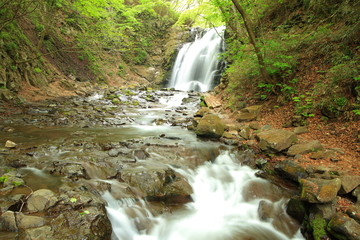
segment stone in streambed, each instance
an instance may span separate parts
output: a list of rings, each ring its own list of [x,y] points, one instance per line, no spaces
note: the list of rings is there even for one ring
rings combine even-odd
[[[15,213],[11,211],[7,211],[1,215],[0,218],[0,230],[5,231],[9,231],[14,232],[18,231],[18,228],[16,222]]]
[[[45,225],[45,219],[41,217],[35,216],[24,215],[23,213],[18,213],[16,216],[16,218],[19,230],[20,229],[25,229],[39,227]]]
[[[220,138],[223,134],[225,130],[225,125],[217,115],[212,114],[208,114],[201,118],[195,128],[195,132],[198,136],[214,138]]]
[[[50,226],[41,226],[43,227],[25,229],[19,233],[19,239],[27,239],[47,240],[54,240],[53,233]]]
[[[29,197],[29,198],[27,202],[27,207],[30,212],[35,212],[47,210],[49,208],[53,206],[57,203],[58,199],[55,195],[55,193],[50,190],[46,189],[40,189],[36,191]]]
[[[5,144],[5,148],[16,148],[17,144],[15,142],[8,140],[7,140]]]

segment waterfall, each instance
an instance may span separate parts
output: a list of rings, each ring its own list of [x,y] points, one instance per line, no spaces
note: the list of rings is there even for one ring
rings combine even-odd
[[[189,91],[191,90],[203,92],[210,90],[214,87],[214,81],[219,74],[219,67],[221,60],[219,59],[219,55],[224,49],[223,34],[225,27],[219,27],[208,30],[202,37],[197,36],[194,42],[185,44],[180,50],[178,54],[172,71],[169,87],[178,90]]]
[[[297,240],[304,239],[297,229],[289,231],[283,229],[291,229],[291,220],[287,218],[280,224],[283,228],[280,232],[276,226],[276,219],[262,220],[258,212],[262,200],[274,205],[275,216],[286,216],[283,205],[285,201],[280,200],[276,202],[256,196],[248,190],[257,189],[264,183],[263,190],[268,188],[267,181],[257,178],[254,171],[248,167],[239,165],[230,153],[225,152],[218,157],[214,163],[207,163],[194,170],[181,172],[188,180],[192,187],[194,192],[192,196],[193,202],[187,204],[185,210],[165,216],[154,217],[147,211],[141,211],[141,207],[145,207],[143,202],[137,205],[135,201],[121,200],[115,200],[108,192],[103,196],[108,203],[107,209],[109,218],[113,227],[113,240],[217,240],[221,239],[226,240],[234,239],[241,240],[247,240],[251,239],[262,240]],[[137,230],[136,225],[147,219],[151,223],[152,229],[145,231]],[[131,217],[127,215],[129,211],[133,212]]]

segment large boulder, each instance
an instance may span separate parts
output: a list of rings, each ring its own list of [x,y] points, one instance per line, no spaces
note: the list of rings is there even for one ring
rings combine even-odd
[[[208,114],[199,120],[199,121],[195,129],[195,133],[199,136],[205,137],[216,138],[220,138],[223,134],[225,130],[225,125],[217,115],[212,114]]]
[[[126,168],[122,170],[121,175],[122,180],[123,180],[132,187],[137,189],[146,197],[161,197],[184,196],[189,196],[192,192],[192,190],[188,183],[184,179],[184,178],[165,165],[155,164],[148,161],[147,163],[137,167],[133,168]]]
[[[289,148],[287,154],[290,156],[294,156],[300,154],[306,154],[311,152],[315,152],[323,149],[323,147],[319,141],[315,140],[309,142],[297,144],[294,145]]]
[[[338,178],[331,180],[320,179],[314,178],[310,178],[306,179],[302,179],[299,181],[301,186],[301,199],[310,203],[328,203],[334,201],[341,186],[341,180]]]
[[[345,214],[338,212],[340,213],[336,213],[330,221],[327,227],[327,230],[334,236],[339,240],[359,240],[360,238],[360,224],[356,222],[356,221]]]
[[[355,189],[360,185],[360,176],[345,176],[341,177],[341,182],[342,182],[340,191],[338,192],[341,194],[346,194],[351,192]]]
[[[255,106],[251,106],[241,109],[238,115],[237,116],[237,120],[240,121],[250,121],[255,120],[258,116],[260,112],[262,106],[260,105],[253,105]]]
[[[35,212],[47,210],[49,208],[53,206],[57,203],[58,199],[55,195],[55,193],[48,189],[40,189],[36,191],[29,197],[29,198],[27,202],[27,209],[31,212]]]
[[[300,179],[307,178],[309,174],[306,171],[302,166],[298,165],[295,161],[291,160],[284,160],[275,165],[274,169],[278,174],[278,175],[282,177],[287,178],[296,182],[300,181],[298,180]]]
[[[258,138],[260,148],[265,151],[271,151],[280,152],[288,148],[294,143],[297,141],[296,134],[290,131],[285,130],[281,129],[271,129],[258,133],[256,137]]]

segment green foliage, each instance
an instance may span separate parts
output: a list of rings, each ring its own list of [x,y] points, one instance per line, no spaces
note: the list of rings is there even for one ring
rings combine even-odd
[[[4,183],[7,182],[8,178],[8,176],[1,176],[0,179],[0,183]]]
[[[306,117],[313,117],[315,116],[313,112],[314,108],[314,101],[312,97],[311,98],[311,93],[307,92],[306,95],[302,95],[296,96],[292,98],[293,102],[295,102],[295,112],[298,116],[299,115]]]
[[[198,27],[207,28],[216,27],[224,25],[224,23],[222,19],[221,13],[218,7],[211,3],[211,1],[206,2],[206,1],[201,4],[195,7],[182,12],[178,20],[175,25],[179,26],[194,27]]]
[[[134,63],[140,65],[145,63],[147,59],[147,55],[148,56],[146,52],[142,49],[136,48],[135,50],[135,54]]]
[[[36,67],[35,69],[34,67],[34,72],[37,73],[42,73],[42,70],[40,68]]]
[[[35,30],[38,32],[41,32],[45,30],[45,26],[42,24],[38,24],[35,26]]]
[[[327,236],[326,232],[325,228],[326,229],[327,224],[326,220],[319,215],[315,215],[315,218],[310,222],[310,226],[311,226],[313,232],[313,236],[314,240],[320,240]]]
[[[330,69],[327,75],[331,80],[332,78],[332,83],[335,85],[344,86],[342,87],[350,86],[356,79],[359,75],[359,72],[360,68],[357,61],[353,60],[355,61],[351,61],[344,63],[336,65]]]
[[[9,42],[4,44],[4,48],[6,52],[10,53],[14,52],[19,48],[17,43],[15,42]]]
[[[21,181],[17,182],[19,181],[15,181],[11,183],[16,187],[24,185],[24,182]]]

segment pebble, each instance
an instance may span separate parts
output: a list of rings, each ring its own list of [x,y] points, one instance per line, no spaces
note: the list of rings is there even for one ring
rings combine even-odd
[[[5,144],[5,147],[8,148],[14,148],[18,145],[16,143],[9,140],[7,140]]]

